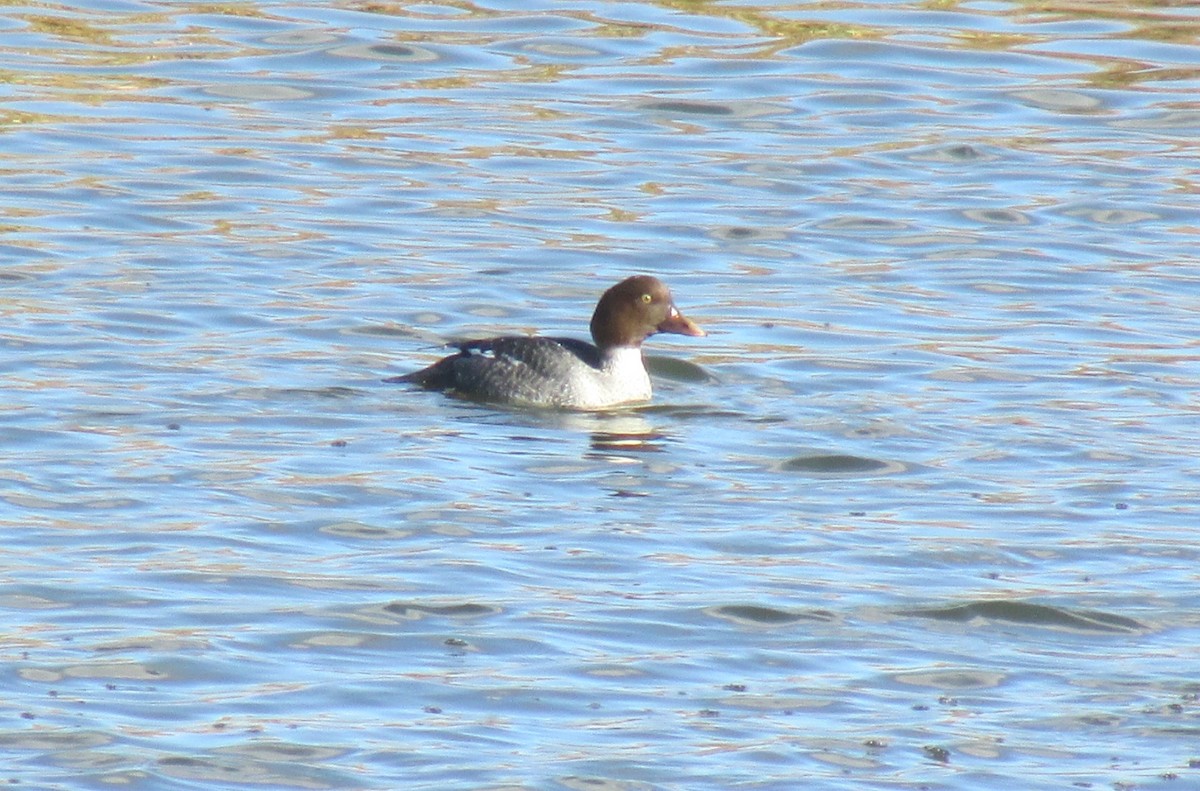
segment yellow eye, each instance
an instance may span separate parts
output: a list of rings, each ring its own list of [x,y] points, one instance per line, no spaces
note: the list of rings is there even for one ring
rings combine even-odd
[[[652,296],[647,293],[643,293],[641,297],[642,302],[648,304],[652,302]]]

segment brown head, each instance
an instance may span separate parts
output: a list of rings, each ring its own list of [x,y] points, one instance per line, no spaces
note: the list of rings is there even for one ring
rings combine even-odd
[[[605,292],[598,303],[590,324],[591,334],[597,346],[637,346],[647,337],[659,332],[663,332],[694,336],[704,336],[705,332],[679,312],[666,285],[652,276],[640,275],[625,279]]]

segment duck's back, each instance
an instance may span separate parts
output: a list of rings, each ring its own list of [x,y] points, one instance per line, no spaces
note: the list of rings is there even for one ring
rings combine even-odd
[[[612,404],[616,397],[609,392],[611,377],[596,347],[586,342],[571,338],[525,337],[513,336],[459,343],[459,353],[448,357],[423,370],[398,378],[429,389],[450,390],[470,398],[495,402],[535,406],[590,408]]]

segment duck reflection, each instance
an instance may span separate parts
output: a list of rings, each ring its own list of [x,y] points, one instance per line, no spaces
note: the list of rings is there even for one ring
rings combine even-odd
[[[641,413],[623,413],[619,414],[594,415],[595,424],[591,427],[590,442],[593,457],[610,457],[616,454],[635,454],[663,452],[666,435],[654,427]]]

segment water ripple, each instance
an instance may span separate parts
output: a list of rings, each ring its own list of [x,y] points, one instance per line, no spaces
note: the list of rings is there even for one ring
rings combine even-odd
[[[1183,5],[611,4],[159,4],[7,6],[0,14],[0,67],[7,93],[0,115],[0,362],[6,385],[0,419],[10,463],[0,472],[1,607],[10,680],[0,735],[9,783],[61,788],[129,786],[715,788],[876,787],[1138,787],[1193,777],[1195,690],[1180,669],[1181,646],[1196,644],[1197,339],[1195,14]],[[434,356],[447,338],[504,332],[584,336],[598,293],[638,270],[662,275],[707,338],[650,340],[651,404],[596,415],[501,410],[382,383]]]

